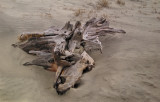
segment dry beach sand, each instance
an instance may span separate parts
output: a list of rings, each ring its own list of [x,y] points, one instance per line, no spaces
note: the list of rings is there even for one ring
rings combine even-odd
[[[160,0],[123,0],[126,4],[117,4],[117,0],[108,0],[109,2],[108,7],[103,7],[96,2],[99,0],[0,0],[0,102],[160,102]],[[84,22],[92,17],[102,17],[100,16],[106,17],[110,22],[110,26],[116,28],[124,29],[127,33],[126,35],[120,38],[103,38],[103,54],[96,52],[89,53],[96,61],[96,66],[93,70],[82,77],[82,85],[76,89],[72,89],[62,96],[57,95],[56,91],[52,87],[55,73],[49,72],[44,70],[40,67],[35,66],[25,67],[21,64],[34,58],[17,48],[14,48],[10,45],[15,42],[18,35],[23,32],[30,31],[42,31],[53,25],[62,26],[67,21],[75,22],[77,20]]]

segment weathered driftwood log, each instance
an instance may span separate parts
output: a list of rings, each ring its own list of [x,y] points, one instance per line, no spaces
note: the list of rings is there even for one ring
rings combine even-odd
[[[15,44],[13,44],[14,47],[18,47],[20,48],[29,54],[35,55],[38,57],[31,62],[27,62],[22,65],[28,66],[33,65],[41,66],[45,69],[51,71],[56,72],[55,82],[54,87],[57,90],[58,94],[62,94],[72,87],[73,87],[80,82],[80,79],[84,71],[86,70],[90,71],[94,66],[94,60],[87,54],[87,50],[98,49],[102,52],[102,45],[99,39],[100,36],[103,36],[107,34],[124,33],[126,32],[123,30],[119,30],[112,28],[109,27],[109,22],[105,20],[107,19],[101,18],[99,19],[93,18],[92,19],[88,21],[82,27],[81,22],[77,21],[75,25],[74,26],[68,22],[66,23],[64,27],[60,28],[58,28],[54,26],[51,27],[47,30],[43,32],[37,33],[23,33],[19,38],[19,42]]]

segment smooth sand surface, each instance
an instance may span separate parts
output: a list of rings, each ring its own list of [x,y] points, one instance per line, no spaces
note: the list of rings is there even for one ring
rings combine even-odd
[[[125,5],[120,5],[116,3],[116,0],[109,0],[109,8],[97,8],[97,0],[0,0],[0,102],[160,102],[160,0],[125,0]],[[30,32],[35,31],[42,31],[53,25],[63,26],[65,22],[69,20],[74,23],[77,20],[84,22],[92,17],[102,17],[100,16],[106,17],[110,22],[111,27],[123,29],[128,33],[120,38],[103,38],[103,54],[96,52],[92,52],[91,55],[96,61],[96,66],[93,70],[82,77],[82,85],[76,89],[72,89],[62,96],[57,95],[56,91],[52,87],[55,74],[44,70],[40,67],[35,66],[25,67],[22,64],[27,61],[29,61],[34,58],[17,48],[13,48],[11,44],[17,41],[17,37],[20,33],[28,31]],[[80,14],[76,14],[80,11]]]

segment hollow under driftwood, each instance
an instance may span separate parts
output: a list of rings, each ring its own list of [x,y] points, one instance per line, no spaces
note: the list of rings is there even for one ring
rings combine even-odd
[[[26,66],[33,65],[41,66],[45,69],[51,71],[56,72],[56,76],[55,80],[54,87],[57,91],[58,94],[62,94],[72,87],[73,87],[79,83],[82,75],[84,71],[90,71],[94,66],[94,61],[90,55],[86,51],[98,49],[102,52],[102,45],[99,39],[100,36],[103,36],[107,34],[124,33],[125,33],[125,31],[112,28],[109,27],[109,22],[105,20],[107,19],[102,18],[98,19],[94,18],[92,18],[84,24],[84,26],[81,25],[81,22],[77,21],[74,25],[70,24],[70,22],[67,22],[64,27],[60,28],[53,26],[51,27],[47,30],[43,32],[35,33],[24,33],[19,36],[19,42],[15,44],[11,44],[15,47],[18,47],[29,54],[35,55],[38,57],[31,62],[27,62],[22,65]]]

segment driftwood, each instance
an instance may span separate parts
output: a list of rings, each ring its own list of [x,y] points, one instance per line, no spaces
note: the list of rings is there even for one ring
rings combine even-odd
[[[22,65],[26,66],[33,65],[41,66],[45,69],[51,71],[56,72],[56,76],[55,80],[54,87],[57,91],[58,94],[62,94],[72,87],[73,87],[79,83],[82,75],[84,71],[90,71],[94,66],[94,60],[88,55],[87,51],[98,49],[102,52],[102,45],[99,39],[100,36],[103,36],[107,34],[124,33],[126,32],[123,30],[119,30],[112,28],[109,27],[109,22],[105,20],[107,19],[101,18],[99,19],[93,18],[92,19],[88,21],[82,27],[81,22],[77,21],[74,25],[70,24],[70,22],[67,22],[64,27],[60,28],[58,28],[54,26],[51,27],[47,30],[43,32],[35,33],[24,33],[18,37],[19,41],[18,43],[12,45],[15,47],[19,47],[20,48],[29,54],[35,55],[38,57],[31,62],[27,62]]]

